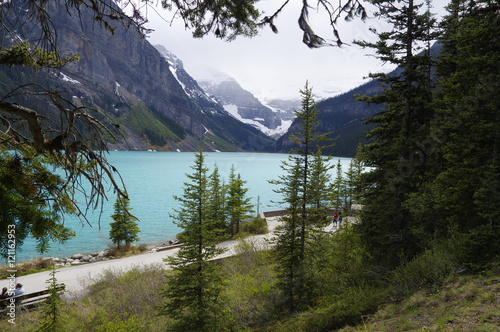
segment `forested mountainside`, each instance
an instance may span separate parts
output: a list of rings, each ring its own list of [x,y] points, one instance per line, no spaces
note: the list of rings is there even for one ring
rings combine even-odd
[[[80,60],[69,63],[59,71],[34,71],[30,68],[1,66],[0,77],[3,84],[0,88],[5,96],[16,85],[24,85],[24,89],[33,92],[52,89],[62,92],[71,103],[96,108],[110,118],[113,131],[120,127],[119,142],[110,142],[110,148],[122,150],[143,150],[148,149],[194,151],[201,145],[207,151],[265,151],[274,141],[253,127],[239,121],[226,112],[220,104],[208,97],[192,78],[180,84],[177,78],[181,73],[174,73],[170,65],[151,44],[132,29],[117,26],[113,34],[95,22],[90,11],[83,10],[79,13],[66,10],[60,1],[52,1],[51,6],[54,27],[57,32],[57,46],[61,54],[68,55],[78,54]],[[41,34],[40,27],[27,23],[26,16],[30,14],[23,6],[23,1],[13,1],[11,6],[16,6],[17,25],[12,27],[20,38],[36,45]],[[54,114],[48,103],[41,98],[29,98],[17,97],[16,102],[42,112],[50,119]],[[0,36],[0,42],[7,46],[11,42],[8,36]]]
[[[365,102],[355,100],[356,95],[362,96],[364,95],[371,96],[382,93],[383,88],[377,80],[372,80],[356,88],[337,96],[323,100],[318,102],[318,118],[319,124],[317,128],[320,133],[332,132],[332,138],[336,138],[334,146],[323,151],[335,156],[354,157],[358,145],[366,143],[366,133],[371,130],[374,126],[364,124],[364,120],[375,114],[383,108],[382,104],[369,104]],[[287,152],[291,147],[292,142],[287,137],[298,129],[295,121],[286,133],[276,143],[276,152]],[[434,43],[430,50],[430,54],[436,58],[442,46],[440,43]],[[389,75],[395,75],[402,70],[396,67]]]
[[[371,105],[355,100],[355,95],[373,95],[383,91],[378,82],[373,80],[340,95],[318,102],[318,119],[319,123],[317,128],[319,132],[332,132],[331,138],[336,138],[334,146],[324,151],[335,156],[353,157],[358,145],[366,142],[366,133],[370,127],[363,124],[363,121],[380,109],[380,105]],[[295,132],[298,124],[295,121],[284,136],[277,140],[276,147],[276,152],[287,152],[292,146],[292,142],[288,139],[289,135]]]

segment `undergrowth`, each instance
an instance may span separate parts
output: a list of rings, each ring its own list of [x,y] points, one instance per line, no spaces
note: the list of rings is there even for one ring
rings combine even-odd
[[[291,331],[295,332],[332,331],[340,329],[344,331],[399,331],[410,330],[433,331],[451,330],[456,331],[497,331],[500,324],[500,264],[496,263],[492,268],[475,274],[467,275],[462,272],[459,259],[453,254],[456,250],[456,243],[451,241],[438,244],[393,271],[382,271],[366,264],[366,252],[360,239],[349,227],[344,227],[333,237],[318,238],[318,259],[314,266],[317,288],[314,304],[304,312],[287,313],[283,308],[284,298],[276,283],[275,257],[268,243],[241,240],[236,250],[238,255],[219,261],[226,276],[224,295],[228,299],[225,310],[231,315],[230,331]],[[85,280],[87,293],[82,297],[72,299],[65,304],[61,314],[65,324],[65,331],[165,331],[170,323],[168,316],[158,316],[158,308],[165,300],[160,294],[171,271],[164,271],[163,264],[134,267],[128,271],[108,270],[94,278]],[[8,331],[34,331],[41,320],[40,311],[20,312],[15,326],[4,324]]]

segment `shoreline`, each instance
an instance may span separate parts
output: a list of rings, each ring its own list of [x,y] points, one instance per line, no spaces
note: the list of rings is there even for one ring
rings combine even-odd
[[[54,264],[58,268],[91,263],[116,259],[147,253],[159,252],[176,248],[182,245],[177,239],[172,240],[168,240],[167,243],[163,242],[158,245],[158,241],[153,244],[131,244],[130,246],[139,248],[139,250],[140,251],[120,257],[115,257],[110,253],[118,247],[113,247],[95,251],[84,253],[79,252],[71,255],[71,256],[60,257],[48,256],[38,256],[19,262],[15,266],[26,264],[27,265],[34,262],[41,261],[47,261],[48,266]],[[7,263],[0,265],[0,268],[8,267],[9,265]],[[144,248],[142,251],[140,248]]]
[[[164,262],[166,257],[177,255],[180,245],[175,246],[168,246],[166,249],[158,251],[148,251],[134,255],[112,259],[97,261],[93,263],[87,263],[65,266],[62,268],[58,268],[56,277],[59,283],[65,284],[66,288],[65,297],[69,298],[78,297],[84,293],[87,285],[100,275],[107,270],[124,271],[149,265],[156,265],[160,268],[165,269],[169,268],[168,264]],[[27,292],[31,292],[47,288],[46,282],[51,276],[51,270],[45,268],[45,270],[24,275],[20,275],[16,276],[16,282],[21,282],[24,286]],[[275,215],[271,217],[266,216],[268,231],[266,234],[254,235],[244,239],[250,241],[259,248],[263,249],[267,248],[270,244],[269,240],[275,235],[275,230],[281,223],[280,217]],[[237,248],[240,240],[234,239],[224,241],[218,244],[218,247],[225,249],[225,252],[214,259],[220,259],[239,254]],[[333,227],[333,223],[329,223],[324,229],[325,232],[333,232],[337,229]],[[8,279],[1,279],[2,283]]]
[[[29,262],[34,262],[38,260],[52,260],[51,264],[55,264],[57,268],[59,268],[78,265],[123,258],[128,256],[119,257],[115,257],[107,254],[116,247],[109,248],[85,253],[76,253],[66,257],[40,256],[35,257],[16,263],[16,265],[29,264]],[[139,248],[144,246],[145,250],[129,255],[129,256],[133,256],[146,253],[154,253],[174,249],[182,245],[177,238],[165,241],[156,241],[152,243],[131,244]],[[273,211],[260,212],[260,217],[265,219],[268,225],[268,233],[272,233],[277,225],[271,225],[270,222],[273,217],[281,216],[285,210],[275,210]],[[0,265],[0,269],[8,265],[8,263]],[[357,210],[361,210],[361,207],[357,206]],[[349,220],[352,222],[355,220]]]
[[[58,268],[56,277],[59,283],[64,283],[66,287],[66,293],[69,297],[81,295],[85,290],[87,284],[104,271],[109,269],[126,271],[127,270],[147,265],[155,264],[164,269],[169,268],[164,259],[167,257],[176,255],[179,249],[179,245],[165,247],[165,250],[155,251],[148,251],[134,255],[113,259],[103,260],[92,263],[87,263],[65,266],[62,268]],[[16,282],[21,282],[24,286],[27,292],[30,292],[46,288],[46,282],[50,277],[51,270],[46,270],[16,277]],[[271,238],[274,234],[275,227],[280,223],[276,218],[266,218],[268,226],[268,233],[259,235],[251,235],[247,239],[256,243],[267,243],[267,239]],[[224,253],[217,257],[218,259],[228,257],[237,254],[235,248],[238,244],[238,240],[227,240],[220,243],[218,246],[227,250]],[[5,278],[0,281],[6,281]]]

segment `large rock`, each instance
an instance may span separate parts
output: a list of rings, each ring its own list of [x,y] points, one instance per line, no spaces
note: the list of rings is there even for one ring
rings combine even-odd
[[[75,260],[79,260],[83,258],[85,256],[82,254],[75,254],[71,256],[71,259]]]

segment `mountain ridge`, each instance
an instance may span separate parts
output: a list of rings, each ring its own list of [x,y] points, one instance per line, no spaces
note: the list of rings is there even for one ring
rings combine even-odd
[[[90,10],[82,10],[78,12],[67,11],[61,1],[48,2],[48,11],[52,13],[54,27],[58,34],[57,47],[61,54],[79,54],[80,60],[69,63],[59,73],[44,71],[36,73],[28,68],[0,68],[7,84],[14,85],[28,82],[46,86],[46,90],[55,89],[64,92],[67,99],[78,105],[89,105],[106,114],[115,125],[121,127],[122,135],[121,141],[108,144],[113,149],[146,149],[194,151],[200,146],[209,151],[263,151],[272,146],[273,140],[254,128],[238,121],[228,114],[221,105],[201,94],[190,95],[186,94],[186,86],[181,85],[178,78],[185,75],[180,72],[172,73],[172,68],[153,46],[136,32],[117,25],[113,34],[95,23]],[[40,28],[29,22],[23,1],[15,0],[11,6],[17,6],[18,22],[25,22],[14,28],[20,38],[28,40],[33,44],[38,41]],[[47,103],[40,98],[32,101],[30,106],[35,110],[49,114],[52,119],[56,119],[56,109],[42,110],[40,105]],[[192,78],[189,87],[196,91],[197,84]],[[188,75],[183,78],[185,83],[189,81]],[[23,98],[18,98],[18,102],[24,103]],[[7,93],[4,87],[2,92]]]

